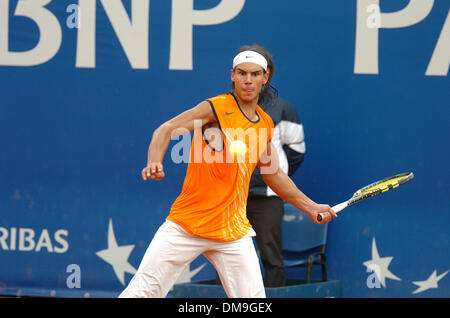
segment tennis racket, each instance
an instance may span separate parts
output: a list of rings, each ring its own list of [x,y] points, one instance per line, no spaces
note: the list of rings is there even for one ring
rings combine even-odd
[[[356,191],[350,199],[346,201],[336,205],[331,208],[337,213],[341,211],[345,208],[355,203],[365,199],[387,191],[394,188],[411,180],[414,176],[412,172],[408,172],[389,177],[370,184]],[[320,212],[317,216],[317,221],[321,222],[324,218],[324,214]]]

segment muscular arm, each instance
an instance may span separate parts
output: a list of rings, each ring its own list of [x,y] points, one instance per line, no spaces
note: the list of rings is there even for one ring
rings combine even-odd
[[[292,180],[279,168],[278,157],[276,150],[271,143],[269,143],[266,150],[263,154],[258,165],[264,181],[279,197],[285,201],[290,203],[300,210],[308,214],[311,219],[314,223],[321,224],[325,223],[331,220],[332,218],[337,217],[336,213],[327,205],[321,204],[317,204],[302,192],[298,188]],[[320,213],[325,213],[325,219],[322,223],[317,221],[317,215]]]
[[[202,126],[203,125],[216,121],[214,114],[209,103],[205,101],[192,108],[167,121],[161,125],[154,131],[149,147],[148,151],[147,166],[142,171],[142,176],[145,181],[147,178],[159,180],[163,178],[165,174],[164,173],[162,163],[164,157],[171,139],[174,136],[190,132],[194,129],[195,121],[201,121]]]

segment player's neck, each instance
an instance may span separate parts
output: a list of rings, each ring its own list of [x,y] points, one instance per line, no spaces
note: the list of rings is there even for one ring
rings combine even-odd
[[[258,116],[256,112],[257,100],[258,99],[255,99],[249,102],[247,102],[243,100],[236,94],[235,96],[243,113],[247,116],[246,117],[253,121],[257,120],[258,118]]]

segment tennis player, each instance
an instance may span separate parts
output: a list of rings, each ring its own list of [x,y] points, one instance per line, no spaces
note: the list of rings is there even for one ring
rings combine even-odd
[[[283,199],[309,215],[313,222],[318,223],[317,216],[320,212],[325,216],[321,224],[328,222],[337,215],[328,205],[317,204],[300,191],[289,177],[279,168],[277,152],[270,143],[273,127],[272,119],[256,104],[262,89],[268,83],[267,60],[260,54],[254,51],[244,51],[234,56],[231,77],[233,88],[231,92],[208,99],[164,123],[154,131],[149,147],[147,165],[142,171],[142,179],[161,180],[165,175],[162,163],[171,138],[179,131],[194,131],[191,147],[190,158],[182,191],[173,204],[166,220],[157,231],[148,248],[135,275],[119,297],[165,297],[186,266],[202,253],[216,268],[227,296],[243,298],[266,297],[258,259],[252,240],[255,233],[246,216],[246,204],[250,178],[257,165],[267,185]],[[252,138],[242,138],[238,146],[233,147],[233,143],[242,136],[234,131],[252,131]]]

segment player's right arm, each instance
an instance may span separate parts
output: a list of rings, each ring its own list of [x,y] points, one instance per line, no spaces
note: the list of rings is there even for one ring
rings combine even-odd
[[[191,132],[194,128],[194,122],[199,120],[203,125],[217,121],[210,105],[206,100],[196,106],[182,113],[160,125],[154,132],[148,149],[147,166],[142,171],[142,176],[143,180],[151,179],[160,180],[165,176],[162,163],[165,154],[172,137],[185,133],[188,131]]]
[[[318,204],[312,200],[301,191],[292,180],[279,166],[279,161],[277,151],[270,141],[266,149],[261,156],[258,166],[264,181],[281,199],[292,204],[295,207],[309,215],[310,219],[317,224],[324,224],[330,221],[332,218],[337,217],[336,213],[331,209],[329,205],[323,204]],[[323,221],[318,221],[317,215],[321,213],[324,215]]]

